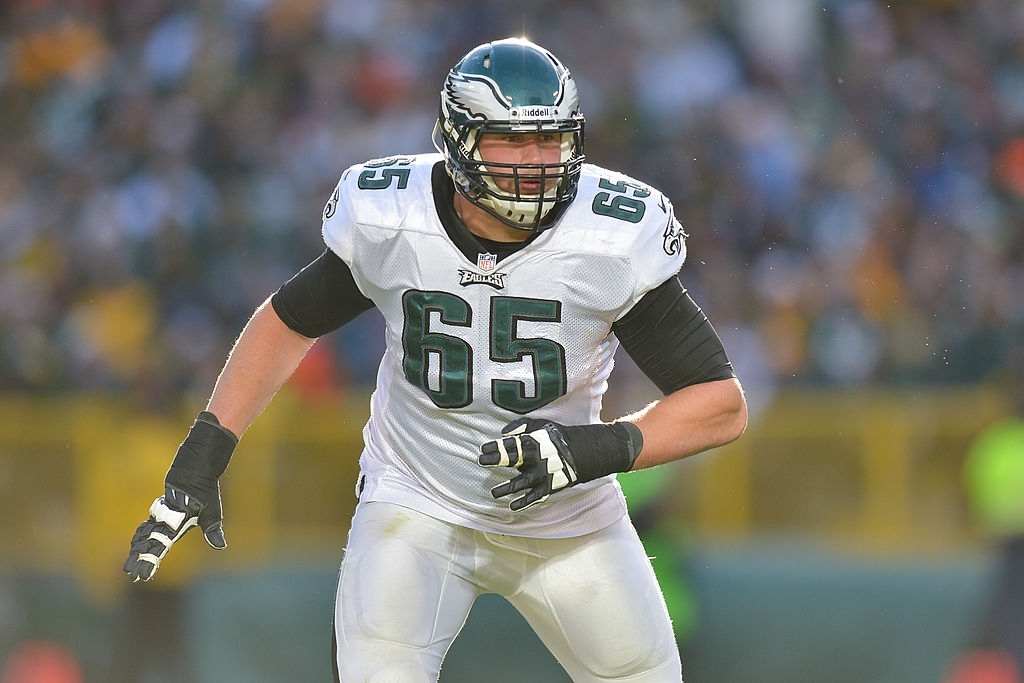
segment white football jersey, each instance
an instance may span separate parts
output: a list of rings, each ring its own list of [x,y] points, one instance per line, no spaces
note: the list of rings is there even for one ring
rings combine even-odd
[[[386,321],[386,347],[371,402],[371,416],[363,431],[365,447],[360,459],[363,500],[397,503],[447,521],[487,532],[536,537],[570,537],[592,532],[611,524],[625,513],[625,503],[614,475],[559,491],[542,503],[519,513],[508,510],[509,498],[494,500],[491,489],[517,473],[477,465],[480,444],[498,437],[503,426],[522,415],[573,425],[599,422],[602,401],[618,344],[610,328],[647,292],[678,272],[685,258],[685,236],[667,199],[660,193],[621,174],[585,164],[576,197],[559,221],[523,248],[498,262],[486,252],[468,258],[451,239],[436,210],[431,179],[433,166],[444,161],[438,153],[371,161],[346,170],[324,211],[323,234],[326,244],[350,267],[357,286],[376,306]]]

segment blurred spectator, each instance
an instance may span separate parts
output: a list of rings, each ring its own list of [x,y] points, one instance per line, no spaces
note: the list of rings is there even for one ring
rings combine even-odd
[[[1024,317],[1024,6],[1016,0],[886,3],[879,0],[695,3],[500,3],[324,0],[214,0],[199,6],[168,1],[65,3],[26,0],[5,4],[0,32],[0,157],[0,389],[127,391],[147,404],[173,400],[183,391],[207,392],[234,336],[255,305],[321,249],[318,214],[343,168],[373,156],[428,151],[439,83],[453,59],[477,42],[523,32],[555,50],[577,74],[588,119],[588,154],[596,163],[626,170],[671,195],[691,238],[685,281],[768,385],[977,381],[994,371],[1007,342],[1006,328]],[[330,370],[324,382],[370,384],[383,341],[373,313],[310,365]]]
[[[16,646],[10,654],[0,674],[0,683],[83,683],[84,679],[81,667],[71,652],[58,644],[40,641],[24,641]]]
[[[994,544],[997,555],[996,578],[977,644],[980,649],[1005,656],[1019,674],[1024,672],[1024,345],[1018,337],[1011,350],[1007,365],[1010,370],[1008,380],[1011,395],[1015,400],[1016,415],[990,427],[977,437],[968,455],[965,473],[968,494],[978,522]]]

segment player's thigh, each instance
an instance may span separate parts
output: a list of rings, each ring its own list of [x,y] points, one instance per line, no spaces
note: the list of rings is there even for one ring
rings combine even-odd
[[[519,592],[509,597],[574,680],[599,682],[627,680],[633,683],[678,683],[682,679],[680,658],[665,603],[649,560],[627,517],[605,529],[576,539],[538,540],[535,546],[545,558],[527,575]]]
[[[359,506],[355,515],[340,573],[335,615],[336,660],[342,683],[409,683],[436,680],[444,654],[462,626],[477,595],[476,588],[459,575],[467,549],[465,530],[403,507],[386,503],[366,503]]]

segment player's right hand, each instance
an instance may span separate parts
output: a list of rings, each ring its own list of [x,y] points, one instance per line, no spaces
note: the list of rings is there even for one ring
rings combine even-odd
[[[203,411],[180,446],[166,477],[164,495],[156,499],[149,508],[149,517],[138,526],[132,538],[129,553],[122,569],[133,582],[151,580],[170,548],[194,526],[200,527],[209,546],[219,550],[226,548],[219,482],[219,478],[226,468],[238,438],[220,425],[214,414]]]

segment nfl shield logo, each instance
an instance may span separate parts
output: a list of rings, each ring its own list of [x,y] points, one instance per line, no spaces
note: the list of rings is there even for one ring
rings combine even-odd
[[[478,258],[477,265],[480,270],[484,272],[490,272],[496,267],[497,259],[497,255],[484,252],[486,253],[478,253]]]

